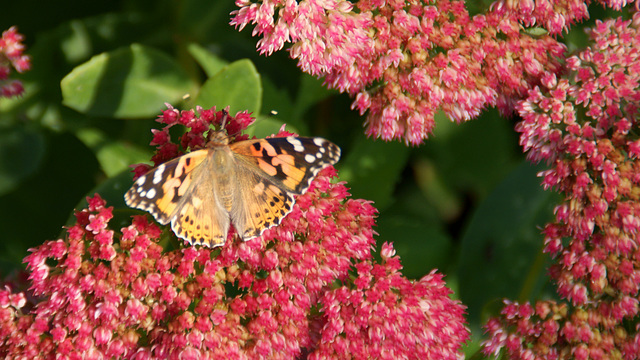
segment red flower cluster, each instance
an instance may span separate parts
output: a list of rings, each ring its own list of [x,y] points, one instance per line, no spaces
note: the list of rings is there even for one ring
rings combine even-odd
[[[24,47],[22,44],[23,36],[18,33],[16,27],[11,27],[10,29],[3,32],[0,41],[0,97],[11,97],[21,95],[24,91],[21,81],[15,80],[11,80],[9,77],[12,67],[19,73],[29,70],[30,66],[30,59],[27,55],[23,55]]]
[[[570,302],[573,307],[543,300],[535,305],[507,303],[501,318],[491,320],[486,327],[492,338],[486,343],[485,352],[496,354],[504,348],[511,358],[553,358],[597,359],[606,357],[636,359],[640,353],[640,329],[638,323],[640,311],[640,139],[637,131],[640,115],[640,13],[636,13],[631,20],[598,21],[590,33],[594,45],[567,60],[568,78],[546,77],[543,81],[544,88],[537,88],[517,107],[523,120],[516,128],[521,134],[521,143],[533,161],[545,160],[553,166],[542,174],[545,187],[553,187],[564,193],[566,200],[556,208],[556,221],[545,227],[545,250],[557,260],[550,270],[550,275],[557,284],[559,295]]]
[[[462,0],[438,0],[431,2],[397,0],[391,1],[363,0],[355,2],[332,0],[319,2],[309,1],[266,0],[256,3],[246,0],[235,2],[241,8],[234,12],[232,23],[241,29],[249,24],[255,24],[254,35],[263,35],[257,46],[260,52],[269,54],[282,48],[287,41],[292,43],[290,54],[304,71],[317,76],[324,76],[326,85],[348,93],[355,98],[353,105],[362,114],[368,111],[366,123],[368,135],[388,140],[402,139],[408,144],[420,144],[433,131],[435,114],[440,110],[458,123],[476,117],[487,106],[496,106],[509,113],[515,101],[524,97],[528,89],[545,74],[554,73],[559,69],[558,57],[564,53],[565,46],[548,36],[533,37],[522,33],[517,12],[508,10],[507,6],[497,6],[486,14],[470,16]],[[541,15],[539,11],[528,16]],[[546,17],[538,20],[546,23]]]
[[[349,199],[344,183],[331,183],[336,174],[334,168],[327,168],[319,174],[305,194],[298,197],[293,210],[277,227],[267,230],[261,237],[245,242],[236,237],[220,248],[188,247],[165,252],[158,242],[164,233],[145,216],[134,216],[132,224],[117,232],[109,227],[113,212],[98,195],[90,199],[88,208],[76,213],[77,223],[69,228],[64,239],[46,242],[25,259],[30,275],[31,291],[40,300],[30,309],[25,306],[25,296],[7,289],[0,291],[0,358],[59,357],[73,359],[125,358],[130,359],[229,359],[354,358],[459,359],[461,345],[469,338],[463,317],[464,307],[450,298],[441,276],[433,273],[417,282],[408,280],[399,273],[400,263],[391,245],[383,245],[379,264],[372,259],[375,208],[367,201]],[[182,136],[182,146],[193,148],[202,142],[197,137],[222,118],[222,113],[198,108],[198,112],[169,109],[159,119],[169,127],[180,123],[192,128]],[[160,150],[168,148],[166,127],[153,138]],[[248,117],[241,113],[228,124],[239,128]]]

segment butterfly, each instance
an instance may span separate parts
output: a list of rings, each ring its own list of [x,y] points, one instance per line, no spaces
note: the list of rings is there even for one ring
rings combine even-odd
[[[128,206],[148,211],[162,226],[171,223],[172,232],[192,245],[201,244],[211,247],[222,246],[225,242],[231,224],[245,241],[259,236],[267,229],[280,224],[283,218],[292,211],[296,195],[305,194],[313,178],[324,168],[337,163],[341,154],[340,148],[328,140],[317,137],[281,137],[247,140],[230,143],[230,136],[223,130],[210,130],[205,148],[193,151],[162,164],[139,177],[125,195],[125,201]]]

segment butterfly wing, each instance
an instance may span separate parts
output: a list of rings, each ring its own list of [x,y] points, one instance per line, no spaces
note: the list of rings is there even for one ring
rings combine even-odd
[[[125,201],[128,206],[144,210],[152,214],[159,223],[164,225],[170,222],[172,229],[177,236],[193,244],[204,244],[210,246],[215,246],[223,244],[229,227],[229,215],[217,202],[213,191],[215,178],[208,174],[202,174],[208,171],[207,157],[210,150],[197,150],[189,153],[156,167],[137,179],[125,195]]]
[[[168,223],[175,213],[193,181],[193,172],[206,158],[207,153],[206,149],[189,153],[160,165],[147,173],[139,177],[125,195],[125,201],[128,206],[150,212],[159,223],[164,225]]]
[[[174,233],[179,237],[194,245],[199,244],[214,247],[223,245],[226,240],[230,224],[230,219],[228,211],[222,206],[215,190],[217,177],[216,174],[211,172],[211,168],[205,164],[201,168],[194,171],[194,180],[189,191],[189,195],[178,207],[175,215],[171,220],[171,226]]]
[[[328,166],[334,164],[339,160],[341,151],[338,146],[323,138],[297,137],[290,137],[258,139],[237,142],[230,145],[231,150],[238,155],[245,161],[252,164],[274,184],[296,194],[303,194],[319,171]]]
[[[294,202],[293,194],[276,185],[267,178],[249,168],[244,166],[239,166],[236,171],[238,180],[230,215],[235,228],[238,233],[245,241],[258,236],[265,230],[275,225],[279,225],[282,219],[292,210]]]
[[[171,222],[172,229],[177,236],[192,244],[201,244],[213,247],[224,244],[231,221],[244,241],[259,236],[264,230],[276,225],[292,210],[295,200],[293,195],[305,193],[316,174],[325,167],[336,163],[340,156],[340,148],[323,138],[307,138],[287,137],[241,141],[227,146],[225,141],[212,148],[192,152],[161,165],[139,178],[124,196],[127,205],[150,212],[161,225]],[[233,158],[226,158],[224,154],[230,154]],[[212,159],[217,155],[218,161]]]
[[[246,240],[258,236],[265,230],[280,223],[283,218],[292,210],[295,200],[293,194],[303,194],[308,188],[313,178],[325,167],[336,163],[340,156],[340,149],[334,144],[322,138],[285,137],[242,141],[229,145],[237,163],[238,190],[234,195],[233,207],[230,213],[231,219],[239,234]]]

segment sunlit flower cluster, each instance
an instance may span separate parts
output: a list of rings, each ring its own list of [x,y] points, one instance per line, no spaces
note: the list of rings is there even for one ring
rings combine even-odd
[[[291,42],[290,54],[304,71],[323,78],[328,86],[350,94],[354,99],[353,106],[363,114],[367,111],[366,134],[386,140],[403,140],[408,144],[419,144],[433,131],[435,113],[442,111],[453,120],[459,122],[475,118],[485,107],[496,106],[506,112],[510,112],[515,101],[524,97],[527,91],[544,74],[556,72],[559,68],[558,57],[564,53],[564,46],[549,36],[532,37],[523,33],[514,12],[499,6],[485,14],[470,16],[463,1],[439,0],[431,2],[413,1],[384,1],[362,0],[354,3],[343,1],[289,1],[267,0],[257,3],[239,0],[232,23],[240,28],[255,23],[254,35],[262,35],[257,48],[263,53],[270,53]]]
[[[30,66],[30,60],[29,56],[23,54],[24,50],[24,45],[22,44],[23,36],[17,32],[17,27],[13,27],[3,32],[0,41],[0,97],[11,97],[20,95],[25,91],[21,82],[10,78],[12,68],[20,73],[29,70]]]
[[[345,184],[332,182],[337,173],[330,166],[318,175],[304,195],[298,196],[293,210],[278,226],[265,231],[262,236],[245,242],[234,235],[220,248],[183,247],[168,229],[163,231],[145,215],[135,215],[130,225],[115,231],[111,226],[114,211],[98,196],[88,199],[88,208],[75,213],[77,220],[63,239],[47,242],[35,249],[25,260],[35,304],[28,304],[25,295],[6,288],[0,291],[0,357],[10,359],[43,357],[97,359],[116,358],[139,359],[199,359],[384,358],[422,359],[432,357],[455,360],[461,357],[460,348],[469,335],[463,319],[464,307],[450,298],[441,276],[433,272],[419,281],[410,281],[399,274],[400,262],[391,244],[382,245],[380,262],[372,260],[375,208],[367,201],[349,199]],[[213,110],[181,111],[170,108],[159,119],[167,128],[181,123],[191,129],[182,136],[181,145],[186,149],[200,146],[210,125],[218,125],[224,114]],[[166,158],[177,155],[177,146],[170,150],[169,133],[163,129],[155,133],[154,142]],[[226,124],[230,133],[244,128],[249,117],[240,113]]]
[[[491,337],[484,351],[496,354],[503,348],[513,358],[568,358],[581,359],[606,357],[632,359],[640,355],[640,333],[637,320],[640,313],[640,142],[638,131],[640,101],[640,14],[636,13],[631,20],[598,21],[590,33],[594,45],[567,59],[567,78],[545,77],[540,88],[532,90],[527,100],[519,103],[518,110],[523,120],[516,127],[521,134],[521,143],[531,160],[548,162],[552,167],[542,173],[544,187],[558,189],[567,199],[555,209],[556,221],[544,227],[545,250],[557,260],[550,270],[550,275],[557,285],[558,294],[572,306],[546,301],[539,302],[535,305],[507,303],[501,318],[490,321],[486,327]]]
[[[504,9],[515,14],[520,22],[527,27],[536,26],[542,27],[554,35],[558,35],[565,31],[569,31],[570,25],[589,18],[588,6],[588,2],[581,0],[524,0],[518,1],[500,0],[491,5],[496,9]],[[617,4],[610,4],[614,8]]]

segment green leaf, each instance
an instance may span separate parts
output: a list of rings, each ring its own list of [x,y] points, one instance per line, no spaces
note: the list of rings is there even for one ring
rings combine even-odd
[[[250,136],[254,136],[258,138],[262,138],[273,135],[278,133],[283,124],[283,122],[271,116],[259,116],[253,124],[247,128],[248,129],[244,132]],[[285,129],[291,132],[298,133],[297,129],[291,126],[287,125]]]
[[[544,29],[546,28],[538,27],[531,27],[533,28],[528,28],[524,31],[528,34],[536,37],[540,37],[549,34],[548,30]]]
[[[436,116],[436,128],[433,136],[418,150],[421,154],[434,164],[438,176],[444,184],[449,187],[448,191],[455,193],[470,192],[475,196],[484,197],[517,165],[520,159],[515,156],[517,147],[517,139],[510,124],[499,116],[496,110],[491,110],[484,113],[480,118],[461,124],[457,124],[442,116]]]
[[[402,261],[404,275],[416,279],[420,278],[435,269],[445,273],[449,269],[453,260],[453,243],[451,237],[447,232],[433,207],[428,203],[415,184],[405,180],[400,187],[398,185],[394,195],[396,199],[388,208],[380,212],[377,220],[378,244],[382,242],[393,242],[396,250]]]
[[[72,16],[53,17],[49,14],[50,19],[57,18],[56,22],[48,25],[39,24],[38,36],[33,38],[34,44],[28,46],[28,52],[32,59],[32,70],[19,75],[27,91],[23,96],[8,104],[16,113],[55,131],[62,131],[77,125],[76,119],[70,117],[68,113],[79,114],[61,103],[61,79],[68,75],[75,67],[89,60],[93,55],[121,47],[148,38],[148,34],[159,35],[158,30],[152,30],[139,14],[115,13],[109,13],[68,21]],[[0,98],[1,118],[8,114]],[[90,118],[82,114],[85,119]]]
[[[412,164],[416,184],[420,189],[426,203],[436,209],[441,219],[449,221],[461,215],[464,208],[464,200],[461,194],[455,191],[449,182],[445,180],[442,172],[436,167],[431,159],[425,157],[423,158],[417,158]]]
[[[552,220],[553,208],[558,202],[559,198],[556,193],[543,190],[540,184],[541,180],[535,175],[545,167],[531,165],[524,160],[478,207],[462,239],[458,277],[460,281],[460,297],[469,308],[469,320],[472,325],[479,326],[483,309],[499,304],[504,297],[525,301],[540,293],[547,280],[545,276],[545,260],[549,258],[542,253],[543,239],[540,228]]]
[[[0,262],[5,260],[11,263],[10,254],[20,254],[25,257],[28,248],[41,244],[46,240],[56,238],[61,233],[61,228],[76,202],[91,188],[95,185],[96,180],[104,176],[99,169],[97,161],[90,150],[71,133],[49,134],[46,141],[42,163],[34,174],[20,182],[15,190],[0,197],[0,228],[4,229],[0,242]]]
[[[21,128],[11,128],[0,131],[0,196],[11,191],[23,180],[34,173],[40,167],[44,154],[44,138],[41,133]]]
[[[223,41],[231,34],[237,33],[233,27],[229,26],[229,13],[235,9],[237,9],[232,2],[203,0],[181,0],[180,2],[172,4],[171,22],[175,32],[198,43],[206,44],[210,44],[214,43],[219,46],[219,42]]]
[[[411,150],[405,145],[398,142],[391,142],[375,141],[360,135],[356,139],[346,158],[340,166],[340,178],[349,183],[353,197],[366,199],[374,201],[378,209],[382,209],[390,203],[395,186],[399,179],[408,159]]]
[[[114,176],[125,170],[130,170],[130,165],[148,161],[152,155],[150,151],[145,151],[127,142],[112,140],[107,137],[104,133],[97,129],[93,128],[86,128],[78,131],[76,134],[84,143],[94,151],[103,171],[108,176]]]
[[[259,74],[251,61],[247,59],[243,59],[234,62],[225,67],[214,76],[207,80],[200,90],[196,103],[206,109],[215,106],[219,110],[224,108],[230,105],[230,114],[235,115],[238,111],[242,111],[246,110],[253,113],[254,118],[258,116],[260,111],[262,96],[262,88]]]
[[[122,118],[138,118],[154,116],[165,108],[164,103],[175,103],[192,88],[192,84],[186,73],[173,59],[158,51],[138,44],[134,44],[129,47],[97,55],[85,63],[75,68],[61,81],[61,85],[64,104],[86,115]]]
[[[229,64],[227,61],[219,57],[210,51],[206,49],[198,44],[193,43],[189,44],[187,48],[190,54],[195,58],[198,63],[204,70],[208,77],[212,77],[222,70],[226,66]]]
[[[407,214],[400,211],[383,212],[378,218],[376,230],[379,234],[379,242],[393,242],[398,255],[402,260],[404,275],[410,278],[417,279],[422,277],[434,269],[445,270],[450,263],[453,251],[451,239],[438,222],[423,219],[411,214]]]
[[[322,81],[308,74],[303,74],[300,78],[300,84],[294,105],[293,119],[298,120],[302,118],[307,110],[312,106],[336,93],[336,91],[329,90],[323,85]]]
[[[281,119],[280,123],[286,123],[287,127],[292,126],[296,127],[299,130],[306,130],[307,126],[299,119],[294,118],[294,105],[286,88],[278,88],[271,79],[265,76],[262,76],[263,96],[263,106],[260,113],[268,114],[271,119],[276,118]]]

